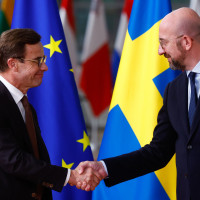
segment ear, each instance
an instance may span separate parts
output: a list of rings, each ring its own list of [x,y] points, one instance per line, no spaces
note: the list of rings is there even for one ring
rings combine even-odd
[[[16,59],[14,58],[10,58],[7,60],[7,64],[9,68],[15,70],[16,71],[18,67],[18,63]]]
[[[182,44],[183,48],[188,51],[189,50],[191,49],[193,40],[192,39],[192,38],[186,35],[183,36]]]

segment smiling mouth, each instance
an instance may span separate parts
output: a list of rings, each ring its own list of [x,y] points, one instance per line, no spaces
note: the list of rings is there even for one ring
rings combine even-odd
[[[167,57],[168,62],[171,63],[171,61],[172,61],[170,56],[166,54],[167,55],[164,55],[166,59]]]
[[[170,58],[170,56],[169,55],[165,53],[165,55],[164,53],[165,58]]]
[[[36,74],[36,76],[43,77],[43,74]]]

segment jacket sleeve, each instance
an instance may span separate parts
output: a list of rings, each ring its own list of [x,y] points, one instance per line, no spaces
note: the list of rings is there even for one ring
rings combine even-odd
[[[44,160],[37,160],[34,156],[31,147],[30,141],[25,126],[24,122],[19,111],[17,107],[11,104],[12,108],[8,108],[4,109],[1,105],[0,114],[0,170],[7,174],[15,177],[20,180],[25,180],[32,183],[39,184],[57,191],[61,191],[63,187],[68,171],[68,169],[57,166],[51,165],[48,161]],[[47,149],[46,148],[39,132],[37,135],[38,138],[43,150]],[[3,103],[6,104],[6,102]]]
[[[164,102],[163,106],[159,112],[157,120],[158,122],[153,134],[153,138],[150,144],[146,145],[140,149],[136,151],[126,154],[121,155],[116,157],[104,159],[108,171],[109,177],[104,180],[106,185],[110,187],[114,185],[143,175],[152,172],[161,168],[165,166],[170,160],[174,154],[175,150],[176,132],[172,127],[169,120],[168,116],[167,105],[167,97],[169,86],[169,84],[165,91]]]

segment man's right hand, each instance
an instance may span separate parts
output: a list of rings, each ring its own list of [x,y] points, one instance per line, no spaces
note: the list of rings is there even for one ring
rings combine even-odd
[[[97,173],[91,168],[84,169],[84,172],[80,173],[82,174],[78,173],[77,167],[75,170],[71,170],[71,174],[68,182],[71,186],[75,185],[78,189],[81,189],[87,191],[94,190],[96,186],[100,183],[101,179],[101,176]]]
[[[86,162],[81,162],[77,167],[76,169],[80,175],[84,174],[88,170],[92,170],[92,174],[97,178],[98,178],[99,182],[108,176],[108,175],[102,163],[103,162],[97,161],[84,161]],[[77,188],[80,189],[88,191],[89,190],[85,190],[89,188],[89,185],[85,183],[81,182],[78,182],[76,185]],[[93,183],[92,187],[92,189],[94,185]],[[96,187],[99,183],[95,186]]]

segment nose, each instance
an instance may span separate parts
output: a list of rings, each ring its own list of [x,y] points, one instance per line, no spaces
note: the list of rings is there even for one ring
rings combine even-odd
[[[40,66],[40,70],[45,71],[49,70],[48,69],[48,65],[47,67],[46,63],[42,63],[41,68]]]
[[[163,55],[165,52],[165,51],[159,43],[158,53],[159,55]]]

